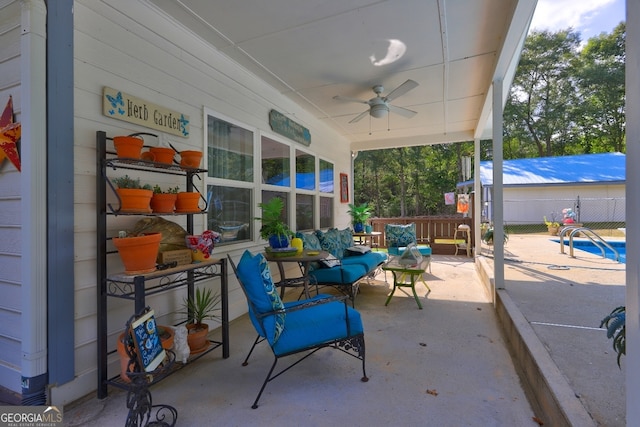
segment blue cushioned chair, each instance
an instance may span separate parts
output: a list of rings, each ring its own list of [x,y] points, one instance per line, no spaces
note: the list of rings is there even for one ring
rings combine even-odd
[[[369,381],[365,370],[365,345],[362,321],[359,312],[346,304],[346,297],[332,297],[321,295],[311,300],[283,303],[273,283],[267,261],[262,254],[254,256],[246,250],[237,266],[228,254],[229,261],[247,298],[250,318],[258,334],[255,344],[265,339],[269,344],[275,359],[252,406],[253,409],[257,408],[260,397],[268,383],[321,348],[331,346],[362,361],[363,382]],[[304,356],[274,374],[274,370],[279,358],[307,351]],[[249,355],[243,364],[246,365]]]
[[[385,224],[385,240],[389,255],[394,255],[398,256],[403,254],[409,244],[414,243],[423,256],[431,256],[431,247],[428,245],[419,245],[417,239],[416,234],[415,223],[411,223],[409,224]]]

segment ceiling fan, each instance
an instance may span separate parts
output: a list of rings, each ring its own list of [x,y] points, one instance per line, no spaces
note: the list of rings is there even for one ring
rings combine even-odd
[[[381,85],[376,85],[371,88],[377,95],[369,100],[362,100],[354,98],[339,96],[334,96],[333,99],[344,101],[361,103],[369,105],[369,109],[361,113],[348,123],[356,123],[368,114],[375,118],[380,118],[386,116],[390,111],[407,118],[413,117],[418,112],[401,107],[395,106],[390,104],[391,101],[403,95],[418,86],[418,83],[409,79],[385,96],[381,96],[385,88]]]

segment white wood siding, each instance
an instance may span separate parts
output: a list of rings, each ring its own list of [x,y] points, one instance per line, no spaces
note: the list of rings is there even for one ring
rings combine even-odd
[[[96,386],[96,281],[95,236],[96,232],[94,183],[95,179],[95,134],[99,129],[111,136],[141,131],[158,132],[102,116],[102,87],[108,86],[190,116],[190,138],[161,135],[162,140],[168,139],[180,149],[204,149],[203,108],[207,108],[262,131],[269,131],[268,112],[272,109],[295,114],[298,122],[310,129],[312,136],[311,150],[316,156],[333,162],[336,179],[340,172],[349,173],[351,161],[349,143],[280,94],[215,51],[211,50],[200,40],[168,20],[146,3],[121,0],[80,0],[74,4],[74,72],[75,132],[74,136],[75,222],[76,380],[51,390],[54,404],[65,404],[93,391]],[[115,339],[132,313],[133,305],[125,301],[109,299],[109,347],[115,348]],[[161,322],[172,322],[184,296],[184,291],[179,290],[147,299],[159,315]],[[246,301],[230,269],[230,319],[246,313]],[[216,249],[216,255],[225,257],[227,250],[236,260],[244,249],[262,251],[262,245],[237,245]],[[115,218],[108,221],[112,231],[124,228],[135,222],[136,218]],[[348,227],[348,216],[336,198],[336,225]],[[195,230],[203,230],[204,216],[196,216]],[[110,362],[110,374],[116,374],[116,358]],[[163,176],[152,175],[147,181],[153,183],[154,179],[168,180]]]
[[[21,274],[20,267],[22,250],[20,237],[22,224],[20,214],[21,195],[20,190],[20,174],[6,158],[0,165],[0,386],[15,392],[20,392],[21,362]],[[20,121],[21,89],[20,55],[21,11],[20,0],[0,2],[0,113],[2,112],[10,96],[12,96],[17,121]]]

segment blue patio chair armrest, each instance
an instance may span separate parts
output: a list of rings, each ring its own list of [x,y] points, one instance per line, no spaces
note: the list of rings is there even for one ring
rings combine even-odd
[[[288,313],[300,310],[307,309],[311,307],[332,302],[338,301],[342,301],[346,304],[346,299],[349,297],[345,295],[338,296],[328,296],[328,297],[311,300],[307,302],[302,302],[302,303],[287,307],[281,310],[275,310],[258,314],[256,318],[261,319],[278,314],[284,313]]]

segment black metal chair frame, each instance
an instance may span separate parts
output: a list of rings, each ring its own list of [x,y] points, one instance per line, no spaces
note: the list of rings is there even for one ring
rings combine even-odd
[[[237,271],[237,267],[229,255],[227,255],[236,277],[247,297],[249,308],[255,315],[262,329],[262,334],[259,334],[255,341],[242,365],[247,366],[248,360],[256,345],[265,340],[266,335],[262,321],[266,317],[275,315],[282,312],[287,313],[295,311],[307,309],[317,305],[340,301],[343,302],[345,311],[347,332],[345,337],[325,342],[309,347],[300,348],[282,355],[276,355],[271,348],[275,358],[271,367],[264,381],[252,406],[252,409],[256,409],[260,398],[268,383],[298,364],[319,350],[326,347],[332,347],[362,361],[362,365],[363,375],[361,379],[362,382],[367,382],[368,378],[366,374],[365,364],[365,347],[364,334],[360,333],[355,335],[351,335],[348,314],[347,296],[344,296],[323,298],[300,303],[280,311],[272,311],[259,314],[248,295],[244,285],[238,276]],[[275,369],[279,359],[303,352],[309,352],[302,357],[274,374]]]

